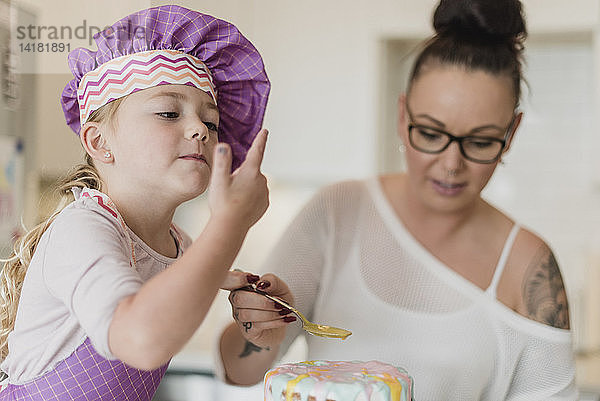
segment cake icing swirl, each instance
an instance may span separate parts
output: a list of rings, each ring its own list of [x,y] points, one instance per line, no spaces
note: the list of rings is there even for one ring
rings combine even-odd
[[[280,365],[266,373],[264,382],[265,388],[265,401],[283,400],[288,401],[353,401],[357,400],[374,401],[410,401],[412,397],[412,379],[405,370],[377,361],[307,361],[303,362]]]

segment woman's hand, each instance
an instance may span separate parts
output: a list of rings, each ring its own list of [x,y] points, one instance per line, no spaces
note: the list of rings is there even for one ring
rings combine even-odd
[[[266,274],[261,277],[247,273],[235,271],[230,273],[222,288],[232,290],[229,298],[232,308],[232,315],[243,337],[249,342],[259,347],[266,349],[279,345],[284,340],[287,324],[296,321],[296,317],[290,310],[275,302],[255,292],[236,289],[245,286],[245,282],[257,283],[257,288],[273,296],[280,298],[288,304],[293,305],[293,297],[287,285],[274,274]]]
[[[212,216],[218,218],[234,227],[243,227],[248,229],[261,218],[269,206],[267,180],[260,170],[266,145],[268,130],[262,129],[255,138],[245,160],[238,169],[231,173],[232,152],[228,144],[219,143],[215,149],[208,200]]]

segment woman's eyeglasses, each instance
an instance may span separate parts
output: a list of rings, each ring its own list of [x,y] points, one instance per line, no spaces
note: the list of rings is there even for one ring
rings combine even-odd
[[[435,154],[443,152],[454,141],[458,142],[461,153],[464,158],[473,162],[487,164],[497,161],[500,157],[506,145],[506,142],[512,130],[515,119],[514,115],[506,131],[504,139],[485,136],[456,136],[440,129],[412,123],[408,124],[409,139],[411,146],[417,150],[426,153]],[[411,120],[413,120],[409,110],[408,114]]]

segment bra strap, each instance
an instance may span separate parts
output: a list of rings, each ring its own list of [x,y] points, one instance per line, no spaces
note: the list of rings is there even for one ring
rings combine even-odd
[[[497,286],[498,286],[500,279],[504,270],[515,240],[518,233],[520,229],[519,225],[515,223],[512,228],[507,238],[503,249],[497,265],[490,285],[486,291],[488,293],[495,299],[496,297]]]

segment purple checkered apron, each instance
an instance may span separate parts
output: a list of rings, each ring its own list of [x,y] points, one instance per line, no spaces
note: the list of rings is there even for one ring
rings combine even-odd
[[[98,354],[92,345],[90,339],[87,339],[68,357],[57,365],[53,370],[34,380],[21,385],[10,384],[0,392],[0,401],[17,401],[21,400],[34,401],[72,401],[77,400],[112,401],[116,400],[147,401],[151,400],[167,368],[167,365],[152,371],[145,371],[133,368],[118,360],[108,360]]]
[[[155,393],[168,365],[167,364],[155,370],[145,371],[133,368],[118,360],[108,360],[97,353],[88,337],[69,357],[59,363],[54,369],[40,377],[21,385],[9,384],[0,391],[0,401],[72,401],[76,400],[113,401],[150,401]],[[75,198],[86,197],[94,200],[117,219],[127,232],[126,224],[114,204],[107,195],[95,190],[86,188],[81,190],[74,188]],[[130,260],[131,266],[135,268],[136,260],[132,239],[128,237],[131,251]],[[183,238],[173,225],[172,228],[179,244],[183,244]]]

